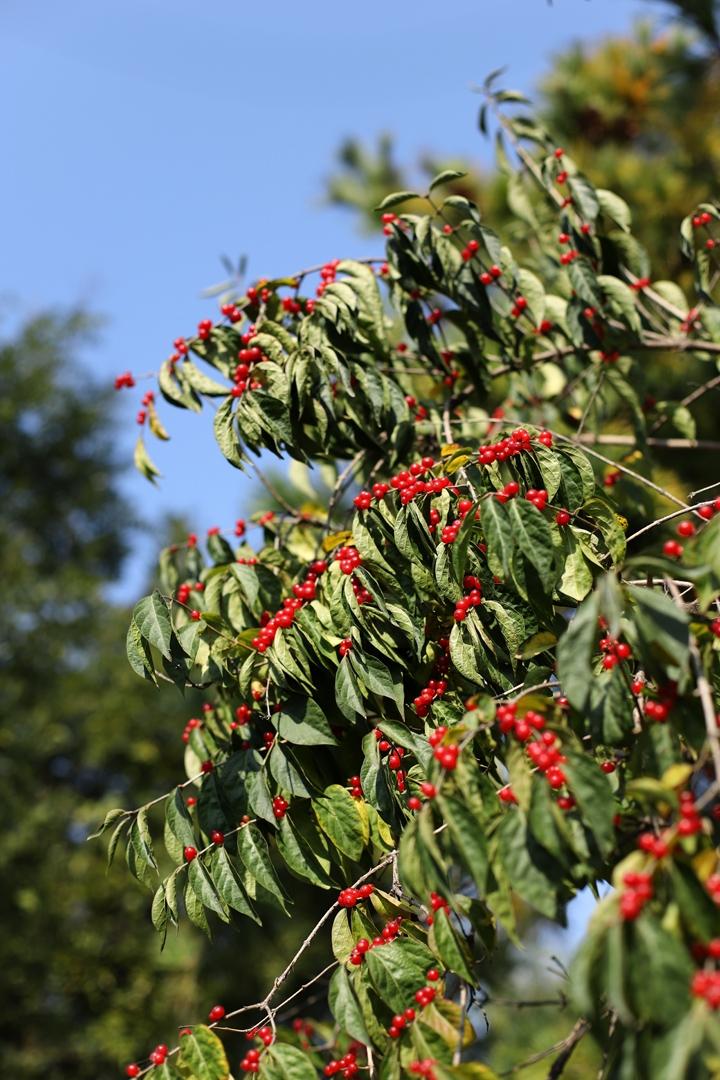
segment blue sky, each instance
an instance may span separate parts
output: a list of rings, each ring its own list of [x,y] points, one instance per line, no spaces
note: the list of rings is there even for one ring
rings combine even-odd
[[[333,257],[375,254],[377,242],[358,235],[350,217],[322,206],[320,195],[338,143],[349,134],[371,139],[382,130],[395,134],[401,160],[414,159],[420,149],[484,159],[489,154],[476,129],[477,99],[468,89],[494,67],[509,65],[508,84],[529,91],[553,54],[572,40],[620,30],[658,6],[638,0],[460,0],[446,6],[419,0],[410,5],[367,0],[361,5],[281,2],[272,7],[225,0],[102,0],[67,0],[3,0],[0,16],[3,51],[0,90],[5,106],[0,190],[4,211],[0,295],[16,317],[50,306],[82,303],[108,318],[102,341],[85,358],[97,377],[109,380],[120,371],[148,372],[157,368],[177,335],[191,332],[198,319],[214,315],[214,305],[198,296],[203,287],[223,277],[218,256],[247,254],[251,276],[286,274]],[[174,438],[168,447],[150,447],[164,476],[158,491],[130,471],[138,393],[124,393],[117,403],[124,420],[119,450],[129,466],[124,488],[146,519],[170,510],[185,512],[200,534],[210,525],[230,523],[240,512],[250,484],[221,460],[206,423],[166,406],[162,414]],[[155,546],[152,536],[139,537],[117,595],[136,596]]]

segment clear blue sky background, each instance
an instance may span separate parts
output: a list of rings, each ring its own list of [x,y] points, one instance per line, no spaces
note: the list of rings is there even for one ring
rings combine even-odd
[[[86,358],[97,376],[107,381],[126,368],[143,373],[157,368],[177,335],[191,332],[199,318],[214,315],[214,306],[198,297],[201,288],[223,277],[218,255],[247,253],[252,276],[285,274],[333,257],[374,254],[378,243],[359,236],[350,217],[322,206],[320,196],[339,141],[349,134],[371,139],[383,129],[396,135],[401,160],[413,160],[422,149],[483,159],[489,154],[476,129],[477,98],[468,90],[494,67],[509,65],[508,84],[529,91],[555,52],[574,40],[626,29],[634,18],[658,8],[641,0],[464,0],[444,5],[430,2],[280,3],[270,6],[223,0],[65,0],[1,0],[0,25],[3,47],[0,93],[4,105],[0,191],[3,214],[0,296],[11,299],[12,319],[53,305],[85,304],[109,319],[101,342]],[[152,519],[169,510],[185,512],[198,531],[235,520],[252,483],[223,463],[205,422],[162,405],[174,442],[150,448],[164,475],[159,491],[128,469],[125,487],[142,516]],[[155,546],[153,536],[138,539],[117,595],[136,596]],[[136,432],[134,417],[140,392],[125,392],[117,403],[125,417],[119,451],[129,464]]]

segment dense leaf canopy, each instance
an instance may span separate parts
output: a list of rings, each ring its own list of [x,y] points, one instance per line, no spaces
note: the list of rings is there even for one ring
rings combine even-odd
[[[245,470],[263,450],[293,459],[296,477],[310,464],[335,477],[329,505],[256,514],[249,543],[246,523],[209,533],[204,553],[195,536],[162,552],[157,590],[137,604],[126,639],[130,664],[146,680],[200,688],[207,697],[203,718],[187,728],[186,781],[138,810],[114,809],[103,824],[134,875],[153,892],[152,919],[161,936],[186,918],[210,933],[217,923],[257,919],[259,899],[290,908],[295,877],[329,893],[324,916],[257,1005],[220,1009],[142,1067],[158,1078],[226,1079],[231,1069],[215,1030],[240,1029],[255,1039],[240,1068],[267,1078],[353,1075],[367,1064],[372,1076],[486,1077],[469,1023],[500,936],[516,937],[518,901],[562,924],[571,898],[586,887],[604,893],[570,973],[568,993],[578,1020],[558,1052],[558,1069],[588,1030],[599,1046],[607,1077],[711,1077],[720,1040],[715,1010],[720,1004],[720,876],[715,841],[720,772],[718,729],[720,546],[718,489],[693,493],[666,489],[654,471],[654,449],[712,454],[719,444],[695,439],[693,407],[718,380],[717,206],[688,206],[679,245],[695,277],[691,296],[649,261],[623,198],[593,184],[512,93],[486,82],[480,122],[503,132],[504,166],[514,174],[512,210],[523,235],[518,257],[465,196],[447,193],[454,171],[435,176],[427,192],[398,192],[380,204],[387,250],[377,261],[342,260],[254,285],[223,299],[221,322],[204,321],[161,367],[158,390],[173,405],[197,411],[214,400],[216,440],[229,464]],[[287,979],[318,933],[325,936],[328,961],[306,990],[332,972],[327,998],[334,1022],[279,1026],[288,1010]],[[648,371],[665,365],[701,375],[684,399],[647,402]],[[164,436],[151,392],[140,420]],[[151,480],[156,473],[141,435],[135,460]],[[158,874],[160,838],[176,869]]]

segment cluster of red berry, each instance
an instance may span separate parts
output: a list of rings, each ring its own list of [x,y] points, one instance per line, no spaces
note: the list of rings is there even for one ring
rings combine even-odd
[[[416,1012],[414,1008],[410,1006],[401,1013],[393,1016],[388,1031],[388,1036],[393,1039],[400,1038],[407,1026],[415,1020]],[[417,1004],[423,1008],[431,1004],[435,999],[437,991],[433,985],[425,985],[416,991],[414,997]],[[432,967],[426,974],[426,978],[429,984],[439,981],[440,976],[439,971]]]
[[[293,596],[284,598],[281,608],[273,616],[266,611],[261,618],[261,627],[257,636],[253,638],[251,644],[258,652],[263,653],[273,642],[279,628],[289,628],[293,623],[296,613],[305,603],[315,599],[317,579],[327,570],[327,563],[323,560],[316,560],[308,569],[303,583],[295,583],[292,587]]]
[[[647,699],[644,703],[644,714],[653,721],[659,723],[666,722],[677,700],[677,685],[673,682],[669,682],[658,688],[659,697],[655,699]],[[640,693],[645,689],[644,684],[641,683]]]
[[[338,258],[323,265],[319,272],[321,280],[320,284],[316,287],[316,296],[321,297],[328,285],[336,280],[337,271],[340,261]]]
[[[463,582],[464,589],[469,590],[463,598],[456,602],[455,608],[453,616],[455,622],[463,622],[472,608],[479,606],[482,602],[482,585],[479,579],[473,575],[465,575]]]
[[[413,699],[413,704],[415,708],[417,715],[422,718],[426,716],[435,699],[444,695],[448,687],[447,679],[443,678],[437,679],[431,678],[425,687],[421,690],[420,694]]]
[[[391,489],[399,491],[401,504],[406,505],[420,494],[437,494],[446,488],[453,486],[450,478],[443,476],[432,477],[428,480],[420,479],[437,464],[432,457],[423,457],[420,461],[412,463],[409,468],[398,473],[391,477],[389,482],[378,482],[373,485],[371,491],[362,490],[354,500],[354,505],[361,510],[370,509],[373,499],[379,503]]]
[[[374,885],[367,883],[357,888],[351,887],[341,890],[338,896],[337,901],[340,907],[349,908],[353,908],[362,900],[369,898],[374,893]]]
[[[154,391],[148,390],[143,396],[141,400],[141,408],[136,417],[136,421],[139,425],[143,425],[145,423],[148,414],[146,410],[150,408],[153,404],[155,399]]]
[[[705,999],[708,1005],[714,1010],[720,1009],[720,971],[703,970],[695,972],[691,982],[691,991],[694,996]]]
[[[538,771],[545,775],[549,785],[556,792],[566,784],[566,775],[560,766],[568,760],[558,747],[558,737],[552,732],[545,730],[546,720],[541,714],[533,710],[527,710],[523,716],[517,717],[517,703],[506,703],[498,706],[496,713],[500,730],[503,734],[511,735],[525,745],[527,755]],[[565,795],[558,798],[558,806],[565,811],[572,809],[575,805],[575,801],[571,795]],[[499,791],[501,802],[516,802],[514,794],[508,786]]]
[[[452,771],[456,768],[459,754],[460,748],[456,743],[442,744],[449,729],[445,726],[440,726],[434,729],[428,737],[428,741],[433,748],[433,756],[445,771]]]
[[[482,446],[478,450],[478,459],[480,464],[489,465],[497,461],[502,462],[515,455],[532,449],[532,436],[523,428],[516,428],[508,435],[494,443]],[[538,442],[547,447],[551,447],[553,443],[553,437],[551,433],[546,431],[542,431],[535,437]]]
[[[387,739],[379,728],[374,728],[374,735],[378,743],[378,749],[381,754],[388,754],[386,763],[391,772],[394,774],[398,792],[404,793],[406,788],[406,775],[403,769],[403,758],[406,752],[404,748],[399,746],[395,746]]]
[[[289,802],[279,795],[272,798],[272,808],[274,816],[278,820],[282,820],[285,816],[289,807]]]
[[[248,1072],[255,1073],[259,1071],[261,1051],[256,1048],[248,1049],[240,1063],[240,1067],[243,1071]],[[266,1048],[271,1046],[274,1041],[274,1035],[271,1026],[265,1026],[258,1029],[254,1029],[246,1034],[246,1038],[249,1042],[256,1038],[260,1039]]]
[[[133,376],[128,370],[127,372],[117,376],[114,381],[114,386],[115,390],[119,390],[123,388],[132,388],[136,385]]]
[[[720,905],[720,873],[714,873],[710,875],[705,883],[705,887],[712,900],[716,905]]]
[[[203,726],[203,721],[198,718],[190,718],[187,722],[183,731],[182,737],[182,741],[187,744],[190,739],[192,731]]]
[[[630,659],[632,655],[631,647],[626,642],[619,642],[606,634],[599,642],[599,648],[603,655],[602,665],[605,670],[610,670],[616,666],[619,662]]]
[[[438,1080],[433,1067],[437,1064],[436,1059],[426,1058],[411,1062],[407,1067],[409,1072],[424,1078],[424,1080]]]
[[[338,562],[341,572],[347,575],[351,575],[356,568],[362,564],[362,559],[357,549],[353,546],[343,546],[338,549],[335,555],[335,561]]]
[[[359,1068],[357,1061],[357,1054],[362,1045],[358,1043],[353,1043],[343,1057],[339,1059],[333,1059],[324,1067],[323,1072],[326,1077],[330,1077],[336,1075],[339,1071],[346,1080],[350,1080],[357,1075]]]
[[[647,903],[652,899],[653,895],[652,875],[647,873],[628,872],[623,877],[624,890],[620,897],[620,913],[622,920],[631,921],[638,917]]]
[[[372,949],[394,941],[402,933],[402,924],[404,917],[399,915],[384,926],[381,932],[371,940],[364,938],[360,938],[350,953],[349,962],[355,966],[359,966],[363,963],[365,955]]]
[[[363,799],[363,793],[361,777],[358,774],[353,776],[349,777],[347,782],[350,790],[351,797],[358,799]]]
[[[435,785],[428,781],[422,781],[419,786],[419,790],[427,801],[435,798],[437,794],[437,789]],[[422,807],[422,801],[419,796],[415,795],[409,797],[407,802],[408,808],[412,811],[419,811]]]
[[[447,900],[439,894],[433,891],[429,894],[428,905],[431,910],[426,919],[427,925],[432,925],[438,912],[444,912],[446,916],[449,916],[449,905]]]

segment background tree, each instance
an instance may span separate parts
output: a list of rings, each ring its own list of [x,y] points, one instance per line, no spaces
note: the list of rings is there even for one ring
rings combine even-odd
[[[203,1007],[205,993],[226,994],[234,981],[229,971],[209,971],[201,932],[170,940],[162,956],[139,889],[128,889],[119,866],[107,873],[104,853],[86,838],[109,803],[131,795],[149,799],[173,781],[184,724],[202,704],[198,695],[158,695],[126,668],[123,641],[129,612],[104,598],[105,587],[119,575],[131,537],[134,516],[118,492],[119,466],[114,447],[116,431],[111,395],[94,383],[77,357],[94,340],[97,324],[82,312],[34,316],[0,345],[0,493],[0,547],[5,615],[0,630],[0,680],[2,797],[6,827],[0,846],[3,887],[0,907],[4,928],[0,958],[6,990],[0,1024],[0,1064],[5,1074],[48,1079],[108,1077],[138,1044]],[[231,931],[223,943],[228,957],[249,963],[245,982],[259,991],[279,962],[272,945],[243,942]],[[286,926],[277,927],[277,947],[283,957],[289,946]],[[311,900],[305,918],[312,920]]]

